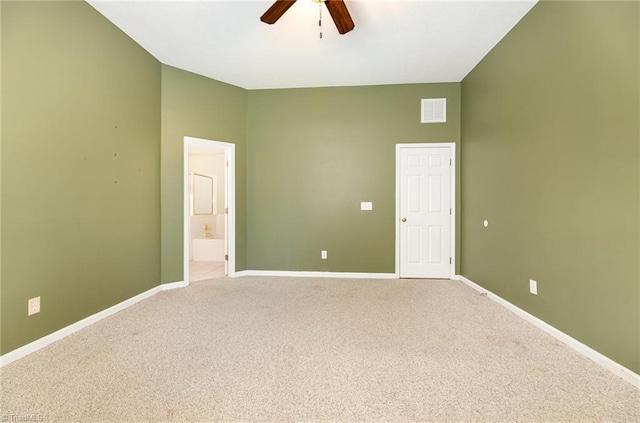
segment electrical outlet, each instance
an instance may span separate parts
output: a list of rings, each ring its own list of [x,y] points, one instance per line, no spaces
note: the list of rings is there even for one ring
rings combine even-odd
[[[28,316],[35,314],[40,312],[40,297],[36,297],[28,300]]]
[[[321,259],[327,259],[327,252],[326,250],[322,250],[321,253]]]
[[[537,281],[533,280],[529,280],[530,289],[530,293],[534,295],[536,295],[538,294],[537,289]]]

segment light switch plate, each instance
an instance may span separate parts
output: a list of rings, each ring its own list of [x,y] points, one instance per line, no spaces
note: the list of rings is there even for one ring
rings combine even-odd
[[[361,202],[361,210],[369,211],[372,210],[372,202]]]

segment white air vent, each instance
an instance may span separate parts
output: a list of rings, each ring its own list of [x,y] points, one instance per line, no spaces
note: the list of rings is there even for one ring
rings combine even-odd
[[[446,122],[446,98],[437,98],[433,99],[421,99],[421,123],[442,123]]]

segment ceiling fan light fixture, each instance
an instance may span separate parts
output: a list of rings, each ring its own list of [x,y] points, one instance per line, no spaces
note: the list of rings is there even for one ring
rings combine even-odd
[[[355,25],[343,0],[313,0],[321,5],[325,4],[340,34],[344,34],[354,29]],[[276,0],[268,10],[261,16],[260,20],[268,24],[273,24],[291,7],[296,0]]]

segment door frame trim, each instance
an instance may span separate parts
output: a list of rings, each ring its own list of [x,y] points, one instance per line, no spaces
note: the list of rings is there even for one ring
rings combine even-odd
[[[400,143],[396,144],[396,197],[395,228],[395,273],[397,278],[400,278],[400,182],[400,170],[401,164],[400,153],[402,149],[419,148],[449,148],[451,153],[451,165],[450,169],[451,191],[451,205],[450,226],[451,230],[450,251],[451,261],[449,278],[452,279],[456,274],[455,270],[456,266],[456,218],[457,214],[456,201],[456,146],[455,142],[440,142],[436,143]]]
[[[189,285],[190,281],[189,274],[189,257],[190,235],[189,229],[190,209],[189,176],[189,155],[190,147],[204,147],[219,150],[224,149],[225,154],[228,164],[228,168],[226,173],[228,176],[225,181],[225,195],[228,209],[227,218],[226,238],[228,259],[227,264],[227,274],[230,278],[235,276],[235,258],[236,254],[235,241],[236,234],[235,215],[235,144],[186,136],[184,137],[183,170],[183,218],[183,257],[184,269],[183,274],[185,286]]]

